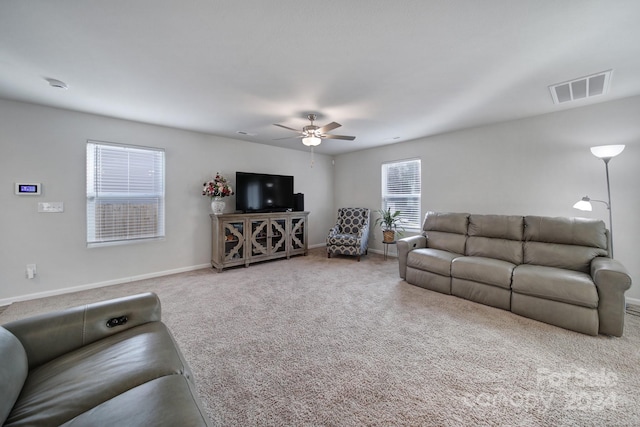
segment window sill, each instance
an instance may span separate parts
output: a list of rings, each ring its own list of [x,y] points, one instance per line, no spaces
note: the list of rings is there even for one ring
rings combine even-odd
[[[100,242],[87,242],[87,248],[95,248],[113,246],[129,245],[134,244],[144,243],[156,241],[164,241],[166,237],[162,236],[163,237],[158,237],[138,239],[120,240]]]

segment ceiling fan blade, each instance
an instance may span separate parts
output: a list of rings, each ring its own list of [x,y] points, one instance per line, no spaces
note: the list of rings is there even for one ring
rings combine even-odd
[[[300,136],[293,136],[281,138],[271,139],[275,141],[279,140],[296,139],[303,138],[303,135],[298,135]]]
[[[301,131],[296,129],[279,124],[273,124],[276,126],[289,130],[296,132],[301,133]]]
[[[349,140],[355,140],[356,137],[355,136],[335,135],[325,134],[327,135],[322,135],[322,138],[329,139]]]
[[[332,122],[320,128],[319,127],[318,132],[323,133],[330,131],[337,128],[341,126],[341,124],[334,122]]]

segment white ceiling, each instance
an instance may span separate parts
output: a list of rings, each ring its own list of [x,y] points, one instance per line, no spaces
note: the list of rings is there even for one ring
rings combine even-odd
[[[0,4],[0,97],[185,129],[278,146],[307,150],[298,139],[277,140],[295,133],[271,125],[277,122],[297,129],[307,124],[306,113],[317,113],[319,126],[334,121],[344,125],[331,133],[357,136],[355,141],[325,140],[315,152],[333,155],[433,135],[458,129],[547,113],[640,94],[640,0],[271,0],[102,0],[3,0]],[[554,106],[547,86],[609,69],[614,70],[609,93],[600,97]],[[68,90],[50,88],[44,78],[54,78],[67,82]]]

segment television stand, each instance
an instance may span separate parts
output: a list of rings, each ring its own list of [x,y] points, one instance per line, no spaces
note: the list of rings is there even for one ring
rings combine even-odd
[[[274,208],[274,209],[254,210],[247,212],[238,212],[246,214],[250,213],[254,213],[253,214],[257,213],[261,214],[270,213],[277,213],[292,212],[292,211],[285,208]]]
[[[221,273],[224,268],[242,265],[248,267],[251,263],[282,258],[289,258],[295,255],[308,255],[308,212],[279,212],[275,213],[239,213],[215,215],[211,213],[212,247],[211,265]]]

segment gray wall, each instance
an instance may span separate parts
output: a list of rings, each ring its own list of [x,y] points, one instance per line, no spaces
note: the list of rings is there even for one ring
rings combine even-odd
[[[69,290],[207,266],[210,253],[209,200],[200,195],[201,183],[218,170],[232,179],[236,170],[295,175],[295,191],[305,193],[305,208],[310,211],[310,245],[322,245],[339,206],[362,206],[378,209],[380,205],[380,165],[385,161],[411,158],[422,158],[423,210],[465,211],[474,213],[529,214],[556,216],[583,216],[608,220],[606,209],[597,203],[591,213],[576,211],[570,206],[585,194],[600,200],[607,197],[603,162],[590,155],[589,146],[620,143],[628,145],[623,153],[610,162],[616,257],[630,270],[635,284],[627,296],[640,300],[640,265],[635,247],[640,239],[640,198],[636,189],[640,183],[640,96],[612,102],[503,123],[337,156],[333,167],[331,157],[316,154],[314,168],[310,167],[310,153],[259,145],[237,140],[21,103],[0,100],[0,215],[0,303]],[[91,249],[85,248],[85,141],[89,139],[161,147],[167,152],[167,183],[166,240],[158,242]],[[43,196],[33,198],[13,195],[13,183],[18,180],[43,182]],[[64,201],[64,214],[37,214],[37,201]],[[380,230],[375,230],[369,243],[373,251],[382,251]],[[32,262],[38,265],[38,274],[35,280],[25,279],[25,266]],[[232,197],[227,202],[231,208],[235,202]]]
[[[295,176],[294,191],[305,193],[305,207],[310,213],[310,245],[322,245],[335,219],[333,207],[333,169],[331,157],[315,154],[313,168],[309,152],[277,148],[226,138],[16,102],[0,100],[0,250],[0,304],[13,300],[56,293],[73,288],[113,283],[175,271],[182,271],[210,265],[210,199],[201,195],[202,183],[220,170],[234,185],[236,171],[262,172]],[[165,148],[166,152],[166,239],[162,241],[86,249],[85,173],[85,145],[87,139]],[[14,196],[14,181],[42,182],[44,191],[41,196]],[[64,202],[64,213],[37,213],[37,202]],[[33,263],[37,264],[37,277],[32,280],[25,279],[25,266]],[[235,197],[226,198],[228,212],[235,208]]]
[[[413,158],[422,159],[422,211],[454,211],[484,214],[512,214],[601,218],[608,225],[608,212],[603,204],[594,203],[592,213],[572,209],[573,204],[586,194],[595,199],[607,200],[604,162],[591,155],[589,148],[596,145],[626,144],[625,152],[610,161],[610,174],[613,211],[615,256],[628,268],[634,283],[627,296],[640,300],[640,260],[637,249],[640,237],[640,96],[616,101],[446,134],[338,156],[335,161],[335,178],[336,206],[362,206],[379,210],[381,202],[381,164],[386,161]],[[378,228],[370,239],[370,247],[381,251],[381,233]]]

